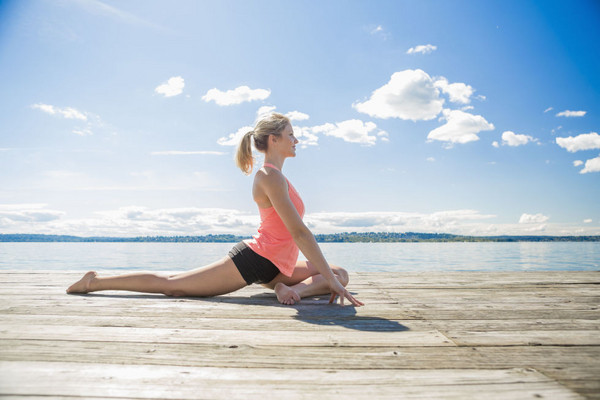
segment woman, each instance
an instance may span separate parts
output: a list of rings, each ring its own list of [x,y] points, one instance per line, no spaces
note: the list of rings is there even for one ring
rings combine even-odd
[[[245,174],[251,174],[253,166],[252,138],[257,149],[265,154],[264,166],[255,174],[252,192],[253,197],[259,208],[261,223],[257,234],[250,240],[239,242],[223,259],[202,268],[169,276],[142,272],[110,277],[100,277],[93,271],[86,273],[83,278],[67,289],[67,293],[85,293],[102,290],[124,290],[151,293],[162,293],[169,296],[214,296],[232,292],[254,283],[259,283],[274,290],[280,303],[290,305],[297,303],[303,297],[331,293],[330,304],[339,296],[342,306],[346,298],[356,307],[364,304],[352,296],[345,288],[348,283],[348,273],[342,267],[328,265],[313,235],[303,222],[304,206],[297,192],[281,172],[285,159],[289,157],[295,157],[297,140],[294,135],[289,119],[281,114],[273,113],[258,122],[254,130],[244,134],[236,153],[236,162]],[[296,261],[300,249],[309,261]]]

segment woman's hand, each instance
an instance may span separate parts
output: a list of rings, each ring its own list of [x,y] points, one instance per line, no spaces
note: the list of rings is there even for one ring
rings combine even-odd
[[[331,296],[328,304],[334,303],[337,297],[339,296],[341,305],[344,306],[344,299],[348,299],[352,305],[359,307],[365,305],[363,303],[353,297],[336,278],[334,282],[330,282]]]

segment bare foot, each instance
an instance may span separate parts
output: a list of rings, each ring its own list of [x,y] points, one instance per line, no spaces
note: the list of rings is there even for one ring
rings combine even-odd
[[[297,292],[283,283],[280,282],[275,285],[274,290],[277,296],[278,301],[283,304],[288,305],[292,305],[296,303],[296,302],[300,302],[300,297]]]
[[[69,294],[78,293],[88,293],[90,290],[90,285],[92,281],[97,277],[97,272],[91,271],[85,274],[80,280],[69,287],[66,292]]]

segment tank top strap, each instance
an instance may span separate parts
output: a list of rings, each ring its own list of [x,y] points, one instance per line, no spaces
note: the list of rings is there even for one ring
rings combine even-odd
[[[274,165],[270,163],[265,162],[263,165],[264,166],[270,167],[279,171],[280,171],[280,169]]]

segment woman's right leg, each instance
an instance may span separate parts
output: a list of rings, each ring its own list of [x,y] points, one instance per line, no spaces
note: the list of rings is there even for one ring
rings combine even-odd
[[[230,257],[225,257],[219,261],[201,268],[186,272],[169,276],[145,272],[134,273],[109,277],[100,277],[93,271],[86,273],[83,278],[68,288],[66,293],[85,293],[103,290],[122,290],[149,293],[161,293],[171,296],[196,296],[200,297],[220,295],[232,292],[242,288],[247,285]]]

